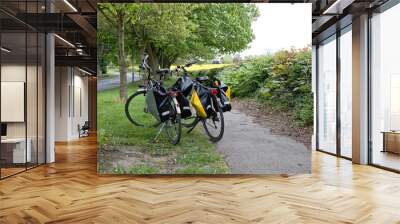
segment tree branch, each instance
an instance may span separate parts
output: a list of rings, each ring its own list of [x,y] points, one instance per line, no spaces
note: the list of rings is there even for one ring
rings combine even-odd
[[[98,5],[98,8],[99,10],[110,24],[110,25],[114,25],[116,24],[115,20],[111,19],[105,11],[107,9],[108,13],[110,13],[112,16],[112,18],[116,18],[116,14],[115,14],[107,8],[106,8],[105,8],[100,5]]]

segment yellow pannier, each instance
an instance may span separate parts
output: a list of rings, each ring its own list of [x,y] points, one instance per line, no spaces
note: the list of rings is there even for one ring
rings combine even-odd
[[[199,117],[200,116],[202,118],[207,118],[207,114],[198,95],[196,91],[194,89],[192,92],[191,103],[192,105],[195,109]]]
[[[231,88],[232,87],[228,86],[226,91],[225,92],[225,93],[229,100],[231,100]]]

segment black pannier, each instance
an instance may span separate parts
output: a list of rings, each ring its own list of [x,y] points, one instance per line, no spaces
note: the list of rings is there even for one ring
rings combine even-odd
[[[223,112],[226,112],[231,110],[232,108],[229,100],[227,96],[226,95],[225,91],[222,88],[219,95],[219,96],[221,104],[221,108]]]
[[[172,88],[177,90],[181,92],[177,97],[178,102],[180,106],[181,112],[181,118],[186,118],[191,116],[192,114],[190,108],[190,103],[188,99],[187,98],[190,94],[193,88],[193,82],[190,78],[189,76],[185,75],[184,76],[177,79],[177,80],[172,87]]]
[[[232,108],[230,101],[230,87],[221,81],[215,78],[214,85],[215,86],[219,87],[220,90],[218,96],[220,100],[221,104],[221,108],[223,112],[226,112],[231,110]],[[228,95],[229,93],[229,97]]]
[[[159,85],[155,85],[155,86],[147,91],[146,98],[146,104],[147,102],[149,112],[158,120],[162,122],[163,122],[169,119],[171,111],[171,105],[168,99],[168,95],[166,89]]]
[[[187,118],[191,116],[192,114],[190,108],[190,103],[188,99],[184,96],[182,94],[178,94],[177,97],[176,97],[180,107],[181,111],[181,118]]]
[[[189,76],[185,75],[184,76],[179,78],[172,87],[178,90],[186,97],[191,93],[193,86],[193,82],[190,78]]]

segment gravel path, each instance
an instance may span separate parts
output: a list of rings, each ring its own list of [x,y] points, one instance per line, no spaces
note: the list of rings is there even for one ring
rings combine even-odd
[[[286,174],[311,173],[311,151],[306,148],[303,144],[285,136],[273,135],[269,127],[264,127],[259,124],[253,122],[254,118],[237,110],[233,110],[224,114],[225,120],[225,131],[223,139],[217,144],[217,148],[220,153],[225,156],[225,160],[230,168],[232,174]]]

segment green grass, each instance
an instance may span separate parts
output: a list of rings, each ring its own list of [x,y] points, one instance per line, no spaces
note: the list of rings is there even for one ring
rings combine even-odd
[[[158,169],[157,168],[145,165],[136,165],[138,166],[134,166],[127,169],[123,167],[119,166],[118,166],[113,170],[114,174],[137,174],[141,175],[152,174],[156,174],[158,173]]]
[[[123,145],[132,145],[136,148],[140,148],[141,152],[153,157],[162,156],[168,156],[173,157],[176,162],[176,173],[189,174],[203,174],[207,173],[214,174],[221,174],[228,173],[229,169],[221,155],[216,152],[215,145],[210,142],[202,130],[202,126],[200,124],[192,133],[186,134],[187,129],[183,128],[181,142],[177,145],[171,145],[165,137],[161,137],[156,143],[152,141],[157,132],[158,128],[148,128],[138,127],[130,123],[126,117],[124,111],[124,104],[119,102],[119,88],[98,92],[98,114],[99,136],[99,143],[104,146],[110,145],[114,146]],[[118,167],[114,169],[114,173],[122,173],[143,174],[156,173],[161,169],[158,167],[153,167],[149,165],[132,164],[132,167]],[[130,85],[128,88],[128,94],[132,94],[138,89],[137,85]],[[143,115],[140,120],[150,121],[155,119],[148,115]],[[144,98],[140,101],[141,107],[139,105],[136,111],[143,110],[144,102]],[[165,81],[165,86],[170,86],[173,80]]]

